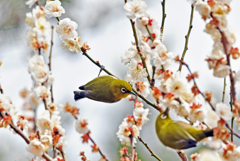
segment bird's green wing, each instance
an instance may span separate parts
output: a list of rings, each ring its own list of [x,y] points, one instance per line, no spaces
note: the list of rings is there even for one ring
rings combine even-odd
[[[191,125],[184,122],[178,121],[174,122],[176,123],[182,127],[192,136],[198,141],[199,141],[206,137],[206,136],[202,130],[199,130],[191,126]]]
[[[96,88],[108,86],[113,80],[117,79],[116,77],[110,76],[102,76],[98,77],[92,80],[86,84],[82,86],[79,87],[79,89],[84,90],[89,90],[96,89]]]
[[[162,127],[160,132],[159,130],[159,138],[162,142],[165,145],[175,149],[186,149],[191,147],[195,147],[197,142],[195,138],[190,135],[186,130],[177,123],[175,122],[171,122],[173,123],[168,124],[168,126]]]

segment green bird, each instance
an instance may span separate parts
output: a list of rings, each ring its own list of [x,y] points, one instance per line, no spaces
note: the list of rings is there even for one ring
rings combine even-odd
[[[115,77],[111,76],[101,76],[92,80],[86,84],[78,88],[83,91],[74,91],[74,97],[75,101],[76,101],[83,98],[88,98],[93,100],[98,101],[109,103],[113,103],[118,101],[122,99],[123,98],[127,97],[130,93],[133,94],[131,85],[127,82],[123,80],[121,80]]]
[[[197,142],[209,136],[213,136],[213,131],[212,129],[208,130],[199,130],[184,122],[178,121],[174,121],[169,117],[168,110],[169,112],[168,107],[165,112],[162,113],[157,117],[155,125],[156,133],[160,141],[166,146],[170,147],[174,149],[186,149],[194,147],[196,147]]]

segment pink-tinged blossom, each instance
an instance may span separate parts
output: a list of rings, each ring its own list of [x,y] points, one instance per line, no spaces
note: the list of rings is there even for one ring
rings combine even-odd
[[[147,6],[146,2],[145,2],[141,0],[132,0],[134,1],[129,1],[125,4],[124,8],[126,16],[130,19],[134,19],[136,17],[140,17],[144,16],[147,8]]]
[[[60,36],[60,38],[64,41],[65,41],[69,38],[76,38],[78,36],[78,32],[77,34],[76,30],[78,26],[76,22],[72,21],[68,18],[63,18],[65,19],[60,20],[57,26],[56,27],[56,31]]]
[[[226,121],[231,119],[233,115],[231,111],[231,108],[225,104],[223,103],[217,103],[216,106],[216,112],[218,115],[219,116],[225,120],[226,120]]]
[[[45,7],[45,13],[47,18],[56,17],[60,17],[64,12],[65,14],[65,9],[61,6],[61,2],[58,0],[54,0],[56,1],[47,1]]]
[[[87,120],[82,118],[81,116],[76,122],[75,120],[75,127],[76,131],[80,133],[80,134],[84,134],[88,133],[89,130],[87,126],[88,125]]]
[[[44,146],[39,140],[35,139],[31,141],[30,142],[26,148],[27,151],[39,157],[41,157],[43,155],[45,147],[44,149]]]

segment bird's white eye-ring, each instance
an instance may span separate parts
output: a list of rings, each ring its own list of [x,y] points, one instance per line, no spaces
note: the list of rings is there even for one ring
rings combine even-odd
[[[126,92],[126,89],[125,88],[121,88],[121,92],[124,93]]]
[[[164,114],[162,114],[161,117],[163,119],[165,119],[167,116]]]

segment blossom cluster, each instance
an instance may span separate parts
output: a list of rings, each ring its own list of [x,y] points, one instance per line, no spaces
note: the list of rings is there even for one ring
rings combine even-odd
[[[198,1],[196,5],[196,9],[200,14],[205,21],[207,21],[206,26],[204,31],[210,35],[214,42],[212,52],[208,57],[206,60],[208,63],[209,69],[213,69],[213,74],[215,77],[219,77],[221,78],[225,77],[230,74],[230,67],[225,57],[226,52],[230,54],[233,59],[238,59],[240,55],[239,50],[238,48],[233,46],[235,44],[236,40],[235,36],[233,32],[233,31],[229,25],[227,18],[228,13],[231,11],[230,4],[231,1],[208,0],[207,2],[202,1]],[[221,42],[224,41],[224,44]]]
[[[144,109],[143,107],[143,103],[140,103],[142,102],[136,100],[134,106],[133,115],[128,115],[123,121],[119,127],[119,131],[117,132],[117,136],[123,145],[124,144],[130,146],[132,143],[133,141],[135,144],[135,139],[138,137],[140,132],[139,132],[142,128],[143,124],[149,121],[150,120],[146,117],[149,113],[149,109]]]

